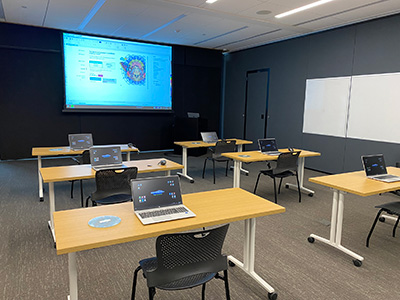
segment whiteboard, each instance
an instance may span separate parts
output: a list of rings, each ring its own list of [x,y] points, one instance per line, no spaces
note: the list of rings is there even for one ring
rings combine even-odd
[[[400,73],[387,73],[385,74],[379,74],[356,76],[352,77],[351,97],[349,109],[349,115],[347,137],[360,139],[371,140],[395,143],[400,143]]]
[[[307,79],[306,86],[303,125],[303,133],[319,134],[340,137],[345,137],[347,124],[350,88],[351,76],[347,77],[340,77],[316,79]]]

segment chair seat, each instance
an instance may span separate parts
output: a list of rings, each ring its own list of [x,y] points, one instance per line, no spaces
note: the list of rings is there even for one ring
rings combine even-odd
[[[275,174],[273,172],[274,170],[272,169],[270,170],[262,170],[259,172],[263,174],[271,177],[281,178],[285,178],[290,176],[294,176],[295,174],[294,172],[290,171],[286,171],[281,173]]]
[[[374,207],[376,208],[380,208],[384,209],[387,213],[391,214],[400,215],[400,202],[396,201],[398,202],[393,202],[382,204]]]
[[[385,212],[392,215],[397,215],[398,217],[394,225],[392,233],[392,236],[395,237],[395,232],[400,220],[400,203],[398,200],[397,202],[393,202],[382,204],[374,207],[380,209],[377,214],[374,221],[366,240],[366,247],[369,247],[369,242],[373,232],[382,212]]]
[[[131,201],[132,197],[130,191],[129,191],[125,189],[115,189],[111,191],[110,190],[104,191],[97,191],[93,193],[92,193],[91,197],[92,201],[96,202],[98,204],[106,204],[121,203]]]

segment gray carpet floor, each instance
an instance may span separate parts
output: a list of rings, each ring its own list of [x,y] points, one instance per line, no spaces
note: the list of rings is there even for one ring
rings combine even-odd
[[[332,191],[327,188],[308,182],[308,178],[325,174],[305,169],[305,185],[316,192],[313,198],[303,194],[302,203],[298,203],[298,195],[296,191],[283,188],[277,202],[286,208],[286,213],[258,218],[256,230],[256,272],[275,288],[279,300],[301,300],[312,299],[331,300],[400,299],[400,289],[398,285],[400,237],[391,237],[393,222],[378,223],[369,248],[365,248],[365,240],[377,211],[374,206],[385,202],[400,201],[394,193],[368,197],[361,197],[349,194],[345,195],[345,206],[342,244],[366,258],[361,268],[353,266],[351,257],[317,241],[313,244],[307,243],[307,237],[313,233],[329,238]],[[45,186],[44,202],[38,201],[37,160],[0,161],[0,299],[66,299],[68,292],[67,255],[56,255],[47,225],[49,214],[48,187]],[[80,299],[130,299],[133,272],[139,260],[155,254],[155,238],[80,252],[77,255]],[[201,178],[204,156],[189,158],[188,172],[196,181],[192,184],[182,178],[182,192],[188,193],[232,187],[233,171],[225,177],[224,164],[217,165],[217,183],[213,185],[211,163],[207,170],[205,179]],[[228,270],[232,299],[267,299],[267,293],[238,268],[233,267]],[[79,184],[75,183],[75,198],[70,198],[70,182],[55,183],[56,201],[56,210],[80,208]],[[230,225],[223,252],[242,259],[243,245],[243,222],[235,222]],[[157,291],[156,299],[201,299],[201,287],[189,290],[173,292]],[[265,167],[265,163],[244,164],[250,172],[249,176],[241,175],[241,188],[252,192],[259,170]],[[207,299],[225,299],[223,281],[214,280],[207,285]],[[272,179],[265,177],[261,179],[257,194],[267,199],[274,199]],[[142,153],[132,158],[137,159],[163,157],[181,163],[181,156],[167,153]],[[72,160],[66,158],[44,159],[43,166],[50,166],[72,164]],[[146,281],[140,275],[137,292],[137,299],[147,299]],[[84,181],[85,196],[95,189],[94,180]],[[284,182],[296,182],[293,177]]]

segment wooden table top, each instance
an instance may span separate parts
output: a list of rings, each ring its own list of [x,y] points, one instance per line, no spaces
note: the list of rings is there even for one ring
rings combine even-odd
[[[222,155],[229,158],[239,161],[247,163],[254,162],[262,161],[275,160],[279,157],[278,156],[262,154],[260,151],[246,151],[242,152],[235,152],[223,153]],[[311,151],[298,149],[293,149],[296,151],[301,151],[300,156],[301,157],[309,157],[318,156],[322,155],[320,153]],[[280,152],[289,152],[289,150],[287,149],[279,149]]]
[[[174,144],[187,148],[193,148],[208,147],[212,147],[216,145],[216,143],[206,143],[202,141],[181,141],[179,142],[174,142]],[[225,139],[228,140],[235,140],[237,145],[240,145],[251,144],[254,142],[250,141],[232,138],[230,139]]]
[[[309,181],[315,183],[332,188],[361,196],[369,196],[392,191],[400,189],[400,182],[387,183],[367,178],[364,171],[356,171],[358,172],[353,172],[322,176],[310,178]],[[400,176],[400,168],[388,167],[387,169],[389,174]]]
[[[90,164],[84,164],[82,165],[74,165],[66,166],[50,167],[40,168],[40,172],[44,183],[65,181],[74,180],[95,178],[95,172],[92,168]],[[174,162],[164,158],[156,158],[158,159],[136,160],[128,161],[124,161],[123,164],[129,167],[137,166],[139,173],[160,172],[183,169],[183,165]],[[158,165],[158,162],[163,159],[167,162],[166,165]]]
[[[196,217],[148,225],[143,225],[134,214],[132,202],[118,204],[60,211],[54,212],[54,222],[56,239],[57,254],[63,254],[123,243],[158,236],[164,234],[185,231],[252,218],[286,212],[285,208],[239,188],[224,189],[183,195],[183,203],[196,214]],[[105,215],[112,215],[120,217],[121,221],[118,225],[107,228],[93,228],[88,225],[90,219]]]
[[[32,148],[32,156],[49,156],[68,155],[77,155],[82,154],[84,150],[71,150],[69,146],[62,146],[60,147],[36,147]],[[117,145],[121,147],[121,152],[135,152],[139,151],[138,148],[134,147],[130,147],[126,144],[120,144],[122,145]],[[112,145],[103,145],[106,146],[114,146]],[[98,146],[102,146],[100,145],[95,145]]]

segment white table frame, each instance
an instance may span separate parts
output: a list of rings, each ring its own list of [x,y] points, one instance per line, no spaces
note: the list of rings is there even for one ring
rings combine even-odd
[[[40,155],[37,156],[38,166],[38,178],[39,194],[39,198],[40,202],[42,202],[44,201],[43,184],[43,180],[41,175],[40,170],[42,167],[42,156]],[[130,153],[135,151],[127,151],[126,154],[126,161],[130,161],[131,160]],[[69,154],[65,154],[64,158],[69,158],[67,157],[74,153],[67,153]],[[136,150],[138,150],[137,152],[139,153],[139,149]],[[61,156],[59,155],[54,155],[57,156]],[[126,151],[122,152],[125,153],[125,152]]]
[[[353,262],[357,267],[361,266],[364,259],[365,258],[348,249],[341,245],[342,232],[343,222],[344,200],[344,196],[346,192],[335,189],[333,189],[333,198],[331,218],[330,232],[330,236],[329,240],[314,234],[309,235],[309,241],[313,243],[313,239],[320,241],[337,249],[354,258]]]
[[[190,176],[188,174],[188,162],[187,153],[188,147],[182,146],[182,164],[184,167],[182,171],[177,173],[179,176],[184,177],[190,181],[190,183],[194,183],[194,179]],[[243,169],[242,166],[242,162],[240,162],[240,170],[245,173],[247,174],[249,173],[248,170]],[[237,153],[238,152],[242,152],[243,146],[242,144],[236,146],[238,147]]]

